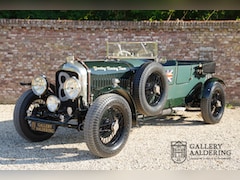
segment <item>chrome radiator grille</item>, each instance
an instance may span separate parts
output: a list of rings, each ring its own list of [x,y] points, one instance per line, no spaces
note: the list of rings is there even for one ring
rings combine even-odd
[[[78,78],[78,74],[74,72],[66,71],[61,71],[63,70],[59,71],[56,74],[56,91],[57,95],[61,101],[67,101],[68,99],[64,92],[64,82],[69,78],[75,76],[77,78]]]
[[[116,79],[116,75],[92,75],[91,80],[91,86],[93,91],[96,90],[100,89],[107,86],[111,86],[113,85],[112,81],[115,77]],[[129,90],[131,85],[131,83],[129,82],[131,82],[129,78],[127,79],[123,78],[119,78],[120,81],[119,86],[120,86],[125,89]]]

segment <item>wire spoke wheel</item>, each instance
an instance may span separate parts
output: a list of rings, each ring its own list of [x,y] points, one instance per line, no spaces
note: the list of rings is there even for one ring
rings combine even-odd
[[[29,106],[26,111],[26,116],[28,117],[33,116],[37,117],[35,116],[40,116],[42,113],[41,109],[47,108],[46,106],[46,102],[42,99],[37,99],[33,101]],[[26,120],[29,126],[30,129],[32,125],[32,121],[28,120]],[[34,133],[39,134],[43,134],[43,132],[33,131]]]
[[[90,151],[95,155],[99,157],[110,157],[115,155],[119,153],[125,145],[127,141],[130,131],[132,124],[132,113],[128,103],[122,96],[115,94],[111,93],[109,94],[105,94],[98,97],[90,107],[88,111],[85,119],[84,128],[84,137],[87,145]]]
[[[54,133],[41,132],[39,131],[32,130],[32,121],[29,121],[25,119],[28,116],[40,117],[41,119],[42,112],[47,108],[45,105],[45,100],[41,99],[32,92],[32,90],[29,90],[24,93],[20,97],[16,103],[16,105],[14,111],[14,117],[13,119],[15,128],[19,135],[23,137],[23,138],[27,140],[36,142],[46,140],[50,138]]]
[[[168,92],[168,83],[165,71],[163,67],[160,63],[154,62],[149,62],[151,63],[146,63],[140,67],[140,68],[136,73],[134,77],[133,88],[133,96],[136,103],[136,106],[139,113],[146,115],[152,116],[156,115],[160,115],[164,107],[167,100]]]
[[[222,103],[223,99],[222,96],[219,91],[218,91],[214,92],[214,93],[212,97],[211,107],[211,111],[213,116],[216,117],[221,113],[222,109]]]
[[[145,88],[145,92],[147,101],[149,105],[154,106],[158,104],[162,97],[160,96],[162,95],[161,92],[163,91],[162,87],[162,83],[161,76],[158,74],[155,73],[151,74],[147,80]]]
[[[110,107],[103,116],[100,123],[99,134],[100,139],[104,145],[109,146],[113,145],[121,136],[121,135],[123,132],[124,122],[123,117],[124,119],[122,112],[116,108],[114,107]]]
[[[201,99],[201,112],[204,122],[210,124],[214,124],[220,122],[221,119],[223,115],[225,106],[225,93],[222,84],[218,82],[214,82],[211,87],[207,87],[208,92],[210,89],[210,94],[206,97]]]

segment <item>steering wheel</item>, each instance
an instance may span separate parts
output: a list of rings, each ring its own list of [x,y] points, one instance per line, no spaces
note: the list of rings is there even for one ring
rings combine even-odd
[[[117,56],[123,56],[127,57],[128,56],[132,56],[131,52],[124,50],[120,50],[117,54]]]

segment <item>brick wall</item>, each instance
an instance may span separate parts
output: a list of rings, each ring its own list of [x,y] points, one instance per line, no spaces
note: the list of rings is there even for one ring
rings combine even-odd
[[[188,60],[205,59],[213,59],[217,64],[216,75],[224,80],[226,84],[227,101],[230,102],[240,103],[240,31],[240,21],[209,21],[205,22],[193,21],[186,22],[180,21],[147,22],[119,21],[83,21],[49,20],[31,20],[9,19],[0,19],[0,103],[14,103],[21,93],[28,88],[20,86],[18,82],[29,82],[34,75],[41,73],[46,74],[54,83],[54,74],[58,67],[64,62],[67,55],[74,55],[84,59],[97,59],[106,58],[106,41],[156,41],[159,45],[159,56],[169,59],[184,59]]]

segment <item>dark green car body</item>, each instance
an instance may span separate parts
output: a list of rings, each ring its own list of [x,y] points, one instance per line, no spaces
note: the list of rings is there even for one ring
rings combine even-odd
[[[212,77],[212,74],[215,73],[215,62],[211,61],[196,61],[174,60],[169,60],[166,62],[161,64],[165,71],[167,77],[168,83],[168,94],[167,101],[164,108],[169,108],[190,105],[188,106],[194,105],[193,102],[200,101],[201,97],[205,96],[202,91],[205,85],[211,81],[214,81],[223,83],[223,81],[217,78]],[[122,88],[128,94],[132,97],[133,96],[132,92],[133,88],[132,82],[133,82],[135,72],[144,64],[154,60],[148,59],[142,59],[138,60],[134,59],[115,60],[111,60],[107,59],[109,60],[95,61],[93,60],[85,61],[85,63],[89,68],[91,72],[91,91],[94,95],[94,99],[101,94],[108,93],[115,89]],[[120,80],[119,86],[113,88],[112,79],[116,78]],[[193,94],[198,93],[200,94]]]

